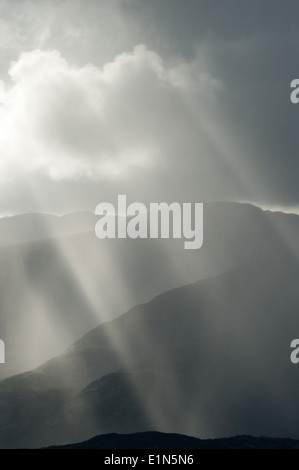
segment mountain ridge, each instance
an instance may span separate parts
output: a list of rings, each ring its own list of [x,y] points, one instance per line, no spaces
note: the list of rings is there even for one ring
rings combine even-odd
[[[284,425],[294,437],[299,430],[288,412],[282,422],[275,397],[283,383],[287,385],[288,405],[284,404],[287,410],[296,406],[296,390],[299,385],[295,368],[289,363],[289,352],[282,353],[289,345],[289,338],[297,318],[298,293],[295,287],[297,281],[293,274],[284,269],[283,280],[295,297],[288,299],[289,307],[273,287],[279,281],[281,287],[281,273],[270,268],[271,276],[261,271],[260,266],[250,266],[173,290],[157,297],[151,302],[137,306],[115,320],[102,324],[83,338],[64,354],[46,363],[35,371],[0,381],[0,429],[8,426],[10,417],[6,406],[23,406],[17,397],[23,389],[33,407],[36,399],[49,388],[63,394],[64,399],[53,404],[53,412],[35,425],[34,431],[28,429],[24,435],[7,442],[7,434],[0,434],[0,446],[14,445],[28,447],[79,441],[100,433],[114,432],[139,432],[148,429],[208,437],[220,433],[229,435],[234,427],[256,434],[269,435],[269,416],[276,416],[277,424],[271,427],[272,432],[279,436]],[[272,325],[269,329],[268,314],[252,295],[249,287],[254,280],[257,289],[255,296],[264,295],[271,315]],[[263,396],[274,394],[269,404],[263,403]],[[277,293],[269,305],[268,291]],[[277,365],[274,376],[271,372],[270,367],[274,360]],[[250,370],[243,369],[243,361],[250,363]],[[246,324],[248,338],[241,337]],[[253,313],[252,306],[260,305],[258,311]],[[244,409],[240,415],[237,411],[241,405]],[[29,413],[25,421],[32,422]],[[231,406],[237,407],[232,415]],[[285,310],[289,312],[286,323]],[[227,298],[227,306],[222,300]],[[42,407],[39,413],[45,413]]]
[[[0,337],[5,342],[7,362],[0,369],[1,378],[34,368],[63,351],[75,341],[100,323],[116,317],[135,305],[149,301],[157,295],[170,289],[223,273],[259,255],[266,247],[265,237],[274,243],[274,231],[271,225],[276,224],[293,237],[299,230],[299,225],[289,215],[274,216],[252,206],[235,203],[208,203],[204,209],[204,246],[197,251],[184,250],[182,240],[145,239],[101,240],[96,238],[94,231],[96,217],[92,214],[72,214],[54,218],[65,226],[80,229],[81,233],[73,233],[34,241],[22,240],[22,244],[0,247]],[[22,228],[16,224],[14,230],[18,237],[22,237]],[[51,226],[42,232],[48,237],[51,233]],[[36,215],[39,220],[49,217]],[[15,223],[21,218],[26,216],[15,217]],[[84,222],[86,215],[88,223]]]
[[[212,439],[203,440],[189,436],[177,434],[170,434],[151,431],[146,432],[129,434],[120,434],[114,433],[96,436],[89,440],[84,442],[71,444],[63,446],[52,446],[47,449],[67,449],[103,449],[107,450],[130,449],[162,449],[166,450],[179,449],[181,450],[186,449],[194,450],[199,449],[299,449],[299,441],[286,438],[277,438],[257,437],[244,435],[224,438]]]
[[[46,447],[50,445],[84,441],[98,434],[140,432],[152,429],[161,432],[173,432],[207,439],[218,435],[227,436],[239,434],[281,436],[287,432],[291,437],[299,437],[298,424],[292,410],[299,406],[298,390],[299,382],[296,367],[290,362],[290,342],[299,326],[297,309],[299,304],[297,255],[298,249],[297,222],[287,226],[282,222],[252,208],[244,212],[227,205],[227,211],[220,212],[215,205],[207,215],[209,240],[207,253],[219,262],[219,257],[229,261],[230,268],[209,278],[207,269],[205,277],[179,287],[173,285],[147,302],[137,303],[115,319],[103,322],[75,341],[65,351],[33,370],[0,381],[0,448]],[[116,278],[109,276],[114,281],[110,287],[114,297],[124,300]],[[133,251],[126,253],[124,269],[119,275],[127,281],[125,273]],[[183,262],[179,265],[177,282],[186,280]],[[157,256],[159,262],[153,271],[151,265],[145,265],[152,276],[166,259]],[[49,261],[51,278],[57,261],[50,252]],[[132,241],[131,247],[141,256],[144,244],[139,245]],[[87,252],[81,249],[78,264],[82,269]],[[34,282],[39,283],[40,270],[33,266]],[[192,256],[192,262],[200,264],[205,258]],[[150,251],[141,260],[148,263]],[[221,214],[222,219],[219,226],[214,224]],[[240,223],[237,233],[233,221]],[[48,283],[46,293],[53,295]],[[175,271],[171,257],[170,271]],[[82,248],[87,246],[85,236]],[[239,256],[243,249],[242,264]]]

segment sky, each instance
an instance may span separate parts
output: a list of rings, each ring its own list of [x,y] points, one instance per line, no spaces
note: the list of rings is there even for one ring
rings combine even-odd
[[[39,211],[59,214],[79,210],[93,210],[101,201],[116,202],[117,194],[127,194],[129,200],[147,203],[157,201],[200,202],[220,200],[248,201],[263,207],[299,211],[298,161],[299,133],[299,107],[290,102],[290,82],[299,76],[298,48],[299,30],[298,21],[299,1],[253,0],[249,1],[225,0],[83,0],[0,0],[0,215]]]

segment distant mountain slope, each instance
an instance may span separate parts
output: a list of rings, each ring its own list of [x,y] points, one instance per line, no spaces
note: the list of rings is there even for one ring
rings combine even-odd
[[[270,449],[299,449],[299,441],[286,438],[273,438],[261,437],[241,436],[219,439],[202,440],[188,436],[177,434],[169,434],[157,432],[141,432],[143,433],[123,434],[118,434],[114,433],[105,435],[100,435],[84,442],[62,446],[50,447],[50,449],[109,449],[113,450],[120,449],[166,449],[170,450],[175,449]]]
[[[92,231],[95,223],[95,216],[87,212],[78,212],[60,216],[46,214],[32,213],[13,216],[8,216],[0,218],[0,246],[9,246],[49,239],[85,232]]]
[[[69,338],[91,319],[96,322],[97,309],[105,311],[99,297],[109,293],[125,304],[120,279],[128,288],[132,301],[149,279],[148,292],[153,291],[155,283],[166,285],[169,278],[175,283],[179,279],[172,272],[183,279],[195,276],[197,263],[202,274],[213,268],[208,259],[216,259],[213,269],[239,264],[225,273],[165,292],[147,303],[139,304],[112,321],[101,324],[83,336],[63,353],[34,370],[0,381],[0,447],[37,447],[83,441],[97,434],[139,432],[153,429],[205,438],[243,434],[299,437],[299,426],[295,410],[299,408],[299,367],[290,363],[290,341],[299,336],[298,243],[298,218],[265,213],[249,206],[223,204],[209,207],[206,211],[207,244],[204,251],[181,258],[180,270],[178,264],[180,256],[170,248],[166,260],[150,245],[147,250],[133,240],[127,245],[104,244],[99,251],[104,269],[95,255],[96,245],[90,234],[65,238],[65,244],[49,245],[45,241],[9,252],[9,257],[1,259],[0,280],[2,313],[1,326],[11,324],[11,338],[24,340],[19,346],[20,356],[39,351],[39,343],[48,335],[60,333],[63,340],[70,330]],[[98,293],[91,306],[80,290],[81,283],[91,292]],[[33,300],[38,301],[34,317],[27,304],[30,288]],[[23,310],[23,322],[17,311],[18,304]],[[22,275],[28,282],[27,288],[22,288]],[[83,276],[72,283],[75,273]]]
[[[249,205],[233,203],[213,203],[204,205],[204,246],[198,250],[183,250],[183,240],[98,240],[94,233],[95,215],[82,213],[60,217],[41,215],[26,215],[0,220],[0,246],[6,236],[7,242],[28,242],[0,248],[0,338],[6,342],[6,364],[0,366],[0,378],[33,368],[50,358],[60,353],[75,340],[100,323],[113,318],[139,303],[146,302],[163,291],[222,273],[254,259],[264,262],[275,252],[288,254],[291,248],[293,262],[298,256],[299,217],[276,213],[268,213]]]
[[[0,447],[37,447],[83,441],[95,435],[114,432],[127,433],[155,430],[205,438],[238,434],[279,436],[287,434],[292,437],[299,437],[299,425],[295,411],[299,406],[299,381],[298,368],[290,362],[290,342],[299,332],[298,304],[299,300],[297,264],[284,249],[279,250],[277,245],[275,250],[243,267],[222,275],[169,291],[150,302],[135,307],[119,318],[101,325],[84,336],[63,354],[34,371],[0,381]],[[43,401],[36,408],[36,399],[43,395]]]

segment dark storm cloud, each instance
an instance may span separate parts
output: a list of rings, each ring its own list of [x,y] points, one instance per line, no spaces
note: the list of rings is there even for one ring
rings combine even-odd
[[[151,15],[152,22],[159,31],[156,47],[167,45],[170,51],[187,57],[200,53],[207,62],[208,69],[212,75],[220,78],[225,83],[226,91],[219,101],[219,114],[226,126],[229,121],[231,138],[242,141],[240,152],[235,158],[235,166],[241,174],[243,166],[245,171],[243,176],[253,188],[251,197],[258,202],[290,204],[298,204],[299,196],[298,174],[299,168],[297,152],[299,145],[299,109],[290,102],[290,83],[292,79],[299,76],[298,57],[298,38],[299,34],[297,18],[299,11],[298,1],[290,1],[287,5],[280,1],[215,1],[211,2],[197,1],[182,2],[169,0],[164,2],[154,1],[147,5],[147,13]],[[249,165],[250,170],[246,179],[246,169]],[[240,194],[240,198],[248,196]]]

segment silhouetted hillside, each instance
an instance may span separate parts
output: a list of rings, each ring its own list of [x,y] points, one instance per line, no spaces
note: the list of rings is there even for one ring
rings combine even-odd
[[[49,447],[52,449],[123,449],[194,449],[299,449],[299,441],[286,438],[274,438],[243,436],[239,436],[228,438],[203,440],[187,436],[176,434],[170,434],[155,432],[143,432],[145,433],[123,434],[110,434],[97,436],[87,441],[70,445]]]

